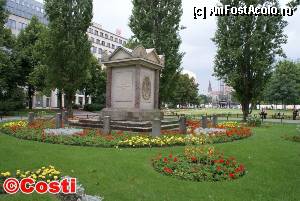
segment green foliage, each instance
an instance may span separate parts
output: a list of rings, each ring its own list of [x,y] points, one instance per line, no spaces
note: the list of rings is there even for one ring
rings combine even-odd
[[[255,116],[249,116],[247,119],[247,125],[254,127],[260,127],[262,123],[261,119],[259,117]]]
[[[90,51],[91,45],[86,32],[91,23],[92,17],[92,11],[93,7],[92,0],[45,0],[45,8],[49,22],[49,28],[46,35],[44,47],[45,56],[44,58],[48,68],[49,84],[53,87],[62,90],[66,95],[66,105],[70,115],[72,114],[72,104],[76,91],[81,87],[88,75],[88,71],[92,55]]]
[[[265,91],[266,95],[266,98],[273,103],[292,104],[299,104],[300,102],[300,66],[291,61],[286,60],[278,63],[271,79]]]
[[[174,96],[174,98],[171,102],[174,104],[185,105],[185,106],[189,104],[199,104],[198,99],[198,85],[193,77],[190,78],[188,74],[181,74],[180,73],[178,81],[173,85],[176,85],[176,89],[175,87],[176,92]]]
[[[84,110],[87,111],[94,112],[95,111],[99,111],[103,109],[104,107],[105,109],[105,105],[104,104],[100,105],[102,104],[88,104],[84,106]]]
[[[283,30],[287,23],[282,16],[261,16],[223,16],[217,18],[217,30],[213,40],[217,46],[217,54],[215,58],[215,65],[214,70],[217,77],[224,80],[228,85],[233,87],[236,92],[237,97],[243,108],[244,120],[245,120],[250,112],[248,107],[252,103],[256,103],[261,97],[263,91],[271,75],[274,61],[276,56],[284,56],[281,45],[287,42]],[[267,3],[274,6],[279,7],[278,0],[269,0],[265,1],[259,0],[244,0],[240,1],[222,0],[220,2],[224,5],[229,5],[237,7],[262,4],[263,3]]]
[[[134,45],[141,44],[146,48],[156,48],[158,54],[165,54],[165,67],[162,71],[160,83],[160,102],[172,102],[176,93],[175,87],[174,83],[178,80],[183,54],[179,52],[179,48],[181,41],[179,34],[180,26],[180,21],[182,14],[182,0],[156,0],[152,1],[146,0],[132,0],[133,5],[132,16],[131,14],[129,25],[134,35],[132,40]]]
[[[237,163],[236,159],[232,157],[226,157],[221,153],[217,151],[212,147],[203,146],[199,147],[191,147],[189,146],[185,148],[184,154],[176,155],[169,154],[169,156],[162,156],[160,155],[153,160],[153,165],[156,170],[161,173],[170,176],[176,177],[180,179],[186,180],[199,181],[217,181],[237,179],[239,177],[245,175],[246,171],[244,165]]]
[[[37,88],[42,88],[43,84],[46,74],[43,74],[37,77],[37,73],[43,65],[40,59],[36,53],[36,45],[45,29],[44,25],[39,22],[37,17],[34,16],[31,20],[29,24],[25,29],[21,31],[17,39],[16,52],[16,65],[20,71],[20,78],[21,85],[27,89],[27,98],[29,109],[32,109],[32,99]]]
[[[93,57],[95,56],[91,57],[91,65],[89,66],[88,73],[88,78],[86,79],[81,87],[85,92],[85,96],[91,95],[92,99],[92,103],[99,105],[105,105],[106,85],[106,72],[103,70],[101,65],[95,57]]]

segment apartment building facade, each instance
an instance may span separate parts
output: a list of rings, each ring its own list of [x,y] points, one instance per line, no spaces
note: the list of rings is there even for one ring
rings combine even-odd
[[[44,5],[41,3],[34,0],[7,0],[6,5],[6,9],[9,13],[9,15],[6,24],[7,28],[11,29],[12,33],[17,36],[20,32],[28,26],[32,17],[36,16],[42,24],[48,25],[48,21],[45,15]],[[101,56],[104,51],[111,53],[118,47],[124,45],[127,41],[127,39],[121,36],[120,31],[115,34],[102,28],[101,24],[93,23],[87,31],[88,37],[92,44],[91,51],[96,58],[101,62]],[[37,92],[33,98],[33,108],[55,108],[59,107],[58,95],[58,90],[52,90],[50,96],[46,96],[39,92]],[[82,107],[86,104],[91,104],[91,97],[88,97],[88,103],[85,102],[85,96],[84,91],[78,91],[75,97],[74,105],[75,104]],[[64,97],[61,104],[64,106]]]

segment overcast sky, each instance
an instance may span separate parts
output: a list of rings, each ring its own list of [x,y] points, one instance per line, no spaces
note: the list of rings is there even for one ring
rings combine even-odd
[[[216,53],[216,48],[211,39],[214,35],[216,28],[216,21],[215,17],[208,17],[206,20],[202,19],[194,20],[193,10],[195,6],[201,8],[199,7],[207,6],[211,7],[216,5],[218,1],[216,0],[183,0],[183,14],[181,24],[188,28],[180,32],[182,39],[181,51],[185,53],[182,66],[185,70],[195,75],[200,87],[200,93],[207,93],[208,83],[210,79],[214,90],[218,90],[218,81],[212,76],[213,72],[213,60]],[[128,26],[129,16],[131,15],[132,5],[131,0],[94,0],[94,17],[93,21],[102,25],[104,29],[115,32],[117,28],[122,30],[122,36],[129,38],[132,34]],[[289,23],[285,30],[285,31],[288,36],[288,43],[283,47],[288,58],[295,60],[300,58],[300,28],[299,24],[300,18],[300,10],[292,17],[286,17],[286,19]],[[284,6],[289,0],[279,0]]]

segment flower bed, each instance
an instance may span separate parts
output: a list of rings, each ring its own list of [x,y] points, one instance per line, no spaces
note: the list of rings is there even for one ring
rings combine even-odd
[[[11,177],[14,178],[18,179],[19,181],[25,178],[30,178],[34,180],[35,182],[42,181],[49,183],[52,181],[57,181],[61,179],[61,172],[57,170],[56,170],[54,166],[51,166],[47,167],[41,167],[40,169],[34,170],[30,170],[26,171],[18,170],[14,173],[8,172],[2,172],[0,175],[0,194],[4,194],[5,192],[3,188],[3,184],[6,179]]]
[[[188,126],[192,131],[187,134],[180,134],[178,130],[167,131],[163,131],[162,136],[158,137],[152,137],[148,135],[118,131],[114,131],[109,135],[104,135],[100,130],[90,129],[84,129],[79,132],[77,132],[73,135],[55,135],[44,132],[54,127],[54,123],[45,121],[37,121],[30,125],[25,124],[27,123],[16,122],[5,125],[0,128],[2,132],[26,140],[31,140],[49,143],[70,145],[104,147],[132,147],[136,148],[141,147],[155,147],[174,146],[195,145],[228,142],[249,137],[252,134],[250,128],[238,127],[218,129],[211,129],[210,132],[203,132],[196,129],[197,122],[188,122]],[[17,125],[23,125],[21,126],[15,126]]]
[[[162,174],[174,177],[185,180],[198,181],[211,181],[234,180],[246,174],[246,170],[243,164],[239,164],[234,157],[224,157],[224,155],[215,150],[213,147],[202,146],[200,147],[186,147],[184,152],[185,153],[173,156],[171,153],[167,156],[162,156],[161,154],[152,160],[152,162],[154,169]]]

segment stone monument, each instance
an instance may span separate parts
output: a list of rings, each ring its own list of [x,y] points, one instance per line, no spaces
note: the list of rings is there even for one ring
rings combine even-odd
[[[102,56],[102,60],[107,69],[106,103],[106,108],[101,111],[101,117],[110,116],[112,121],[148,121],[159,118],[162,118],[162,114],[159,108],[159,86],[160,72],[164,66],[164,56],[158,55],[155,49],[146,49],[142,46],[138,46],[133,50],[127,48],[121,47],[118,48],[109,56],[106,51]]]

